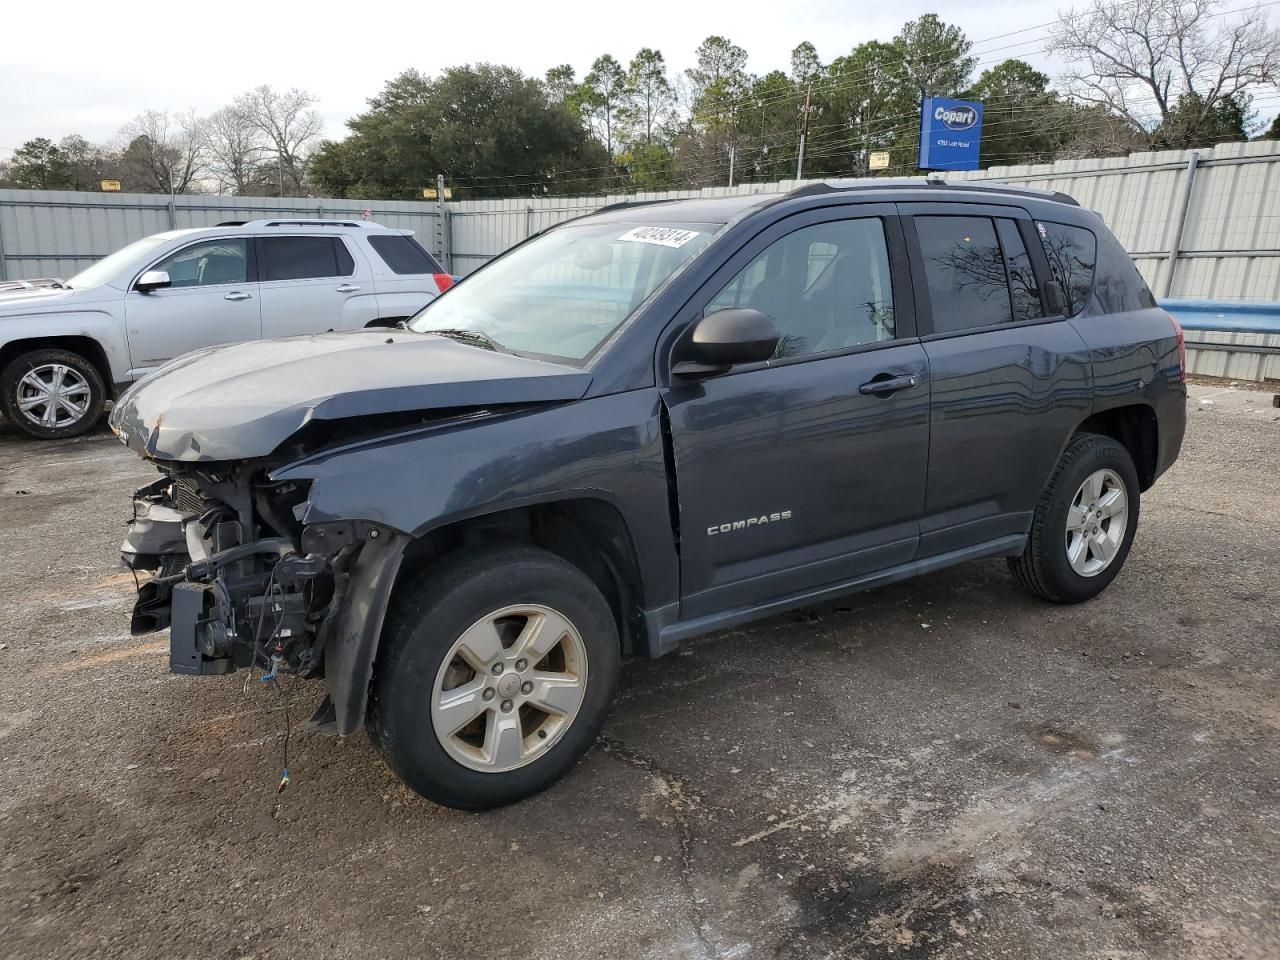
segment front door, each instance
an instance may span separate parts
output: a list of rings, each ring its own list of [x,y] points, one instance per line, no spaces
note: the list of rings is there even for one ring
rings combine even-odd
[[[241,237],[198,241],[176,251],[147,269],[168,272],[172,286],[144,293],[132,288],[126,295],[125,312],[131,363],[130,378],[135,379],[177,356],[204,347],[259,338],[261,334],[260,301],[249,255],[249,241]]]
[[[912,307],[900,229],[890,206],[863,205],[808,212],[773,225],[738,254],[707,284],[697,314],[744,305],[768,314],[781,334],[775,359],[698,382],[673,381],[664,396],[669,415],[677,481],[681,541],[682,617],[689,618],[748,607],[834,585],[913,560],[916,551],[927,469],[929,376],[926,354],[914,335]]]

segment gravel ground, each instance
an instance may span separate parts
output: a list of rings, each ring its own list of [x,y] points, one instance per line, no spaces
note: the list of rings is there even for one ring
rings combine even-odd
[[[627,665],[605,738],[561,785],[523,804],[483,815],[445,811],[418,798],[387,773],[363,735],[344,740],[296,731],[290,748],[291,787],[278,795],[283,722],[277,694],[236,677],[183,679],[166,673],[166,636],[127,636],[133,581],[116,563],[130,491],[154,474],[103,431],[76,441],[33,445],[0,428],[0,956],[23,957],[303,958],[444,957],[1273,958],[1280,956],[1280,701],[1276,658],[1280,593],[1280,414],[1265,393],[1194,386],[1183,458],[1143,501],[1143,520],[1125,572],[1099,601],[1070,609],[1044,605],[1016,592],[1001,561],[983,561],[696,642],[670,658]],[[302,686],[293,699],[294,718],[308,716],[320,693]]]

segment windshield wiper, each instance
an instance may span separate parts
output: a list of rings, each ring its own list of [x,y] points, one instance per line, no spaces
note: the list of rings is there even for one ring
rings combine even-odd
[[[444,328],[420,331],[426,334],[434,334],[472,345],[495,351],[506,350],[499,343],[480,331],[457,328]]]

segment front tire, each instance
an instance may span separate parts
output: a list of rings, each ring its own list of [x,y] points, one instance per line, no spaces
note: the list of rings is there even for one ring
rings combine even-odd
[[[13,426],[30,436],[39,439],[54,439],[78,436],[92,428],[102,416],[106,399],[104,383],[96,367],[82,355],[59,349],[36,349],[18,356],[0,372],[0,404],[6,417]]]
[[[460,809],[484,809],[511,803],[546,788],[566,774],[593,743],[603,725],[620,670],[619,640],[610,606],[592,581],[575,566],[544,550],[514,545],[467,549],[436,562],[417,583],[395,601],[383,633],[383,643],[372,684],[368,726],[370,736],[392,770],[416,792],[440,804]]]
[[[1138,523],[1140,503],[1139,479],[1131,456],[1124,447],[1111,438],[1094,434],[1078,434],[1072,439],[1051,476],[1035,512],[1027,545],[1022,555],[1008,560],[1010,568],[1020,585],[1045,600],[1064,604],[1084,602],[1100,594],[1118,575],[1128,555]]]

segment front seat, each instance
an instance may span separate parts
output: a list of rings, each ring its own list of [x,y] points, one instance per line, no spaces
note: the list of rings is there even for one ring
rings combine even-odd
[[[245,278],[244,259],[233,255],[210,255],[205,258],[200,270],[200,285],[208,285],[242,282]]]
[[[849,253],[838,256],[829,266],[808,295],[809,307],[820,319],[814,322],[822,327],[814,346],[815,353],[880,340],[881,336],[870,302],[874,296],[872,265],[867,259]]]
[[[774,357],[795,355],[810,351],[806,345],[807,333],[803,315],[804,309],[802,279],[785,272],[775,277],[767,278],[756,286],[748,299],[747,306],[764,314],[773,322],[779,334],[778,346]]]

